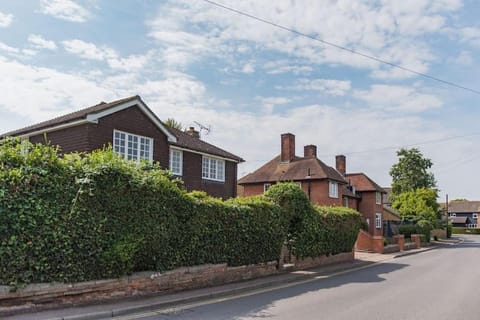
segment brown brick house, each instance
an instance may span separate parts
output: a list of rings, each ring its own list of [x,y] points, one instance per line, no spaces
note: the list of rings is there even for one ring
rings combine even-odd
[[[347,183],[340,173],[317,158],[317,148],[313,145],[304,146],[304,157],[295,156],[295,136],[290,133],[281,134],[281,154],[270,161],[252,173],[240,179],[239,184],[243,189],[243,196],[250,196],[260,194],[267,190],[271,185],[278,182],[289,181],[298,183],[312,203],[323,205],[333,205],[342,206]]]
[[[4,134],[0,137],[15,136],[26,138],[35,143],[49,143],[60,146],[62,152],[66,153],[75,151],[88,152],[101,148],[110,143],[115,151],[130,160],[144,159],[158,162],[162,168],[168,168],[176,175],[182,179],[187,190],[202,190],[215,197],[227,198],[236,196],[237,164],[244,161],[242,158],[201,140],[198,132],[191,128],[185,132],[166,126],[150,109],[138,95],[107,103],[103,102],[91,107]]]

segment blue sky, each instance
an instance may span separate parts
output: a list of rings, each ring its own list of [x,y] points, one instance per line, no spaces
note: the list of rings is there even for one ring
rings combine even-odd
[[[185,126],[191,126],[198,122],[211,127],[209,135],[202,131],[202,138],[247,159],[239,168],[240,177],[252,171],[279,153],[280,133],[290,132],[296,135],[297,154],[302,156],[304,144],[317,144],[319,158],[333,166],[336,153],[347,155],[347,172],[364,172],[384,187],[390,184],[389,169],[397,161],[395,152],[401,147],[416,146],[435,163],[433,169],[443,198],[446,192],[452,198],[480,199],[474,177],[480,170],[479,95],[411,74],[225,10],[201,0],[179,1],[24,0],[0,2],[0,131],[5,132],[98,103],[137,94],[163,119],[173,117]],[[217,0],[220,3],[298,31],[399,65],[477,90],[480,71],[480,6],[474,0],[331,1],[309,0],[247,1]]]

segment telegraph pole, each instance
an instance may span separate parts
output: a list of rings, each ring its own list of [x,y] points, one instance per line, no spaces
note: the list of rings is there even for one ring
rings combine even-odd
[[[448,216],[449,218],[448,211],[448,205],[449,207],[448,198],[448,194],[446,194],[446,236],[448,239],[448,222],[449,224]]]

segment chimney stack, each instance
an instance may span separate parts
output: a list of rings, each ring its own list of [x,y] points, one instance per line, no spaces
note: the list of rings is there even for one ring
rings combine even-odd
[[[184,132],[186,133],[194,138],[200,138],[200,134],[198,130],[197,132],[194,127],[190,127]]]
[[[336,158],[336,167],[337,171],[339,171],[344,177],[346,173],[346,157],[343,155],[337,155]]]
[[[286,133],[281,135],[281,162],[289,162],[293,160],[295,156],[295,136],[290,133]]]
[[[316,158],[317,156],[317,149],[316,145],[308,145],[304,146],[304,157],[307,158]]]

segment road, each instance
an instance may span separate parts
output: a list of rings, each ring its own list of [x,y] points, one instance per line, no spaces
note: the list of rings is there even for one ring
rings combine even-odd
[[[227,319],[243,320],[264,318],[269,319],[289,319],[368,320],[430,319],[435,320],[469,319],[476,320],[480,318],[480,236],[465,236],[463,244],[441,248],[414,255],[399,258],[361,270],[278,289],[223,299],[208,301],[167,310],[160,310],[155,314],[132,315],[121,319],[138,319],[147,320],[174,319],[183,320],[204,319],[208,320]]]

